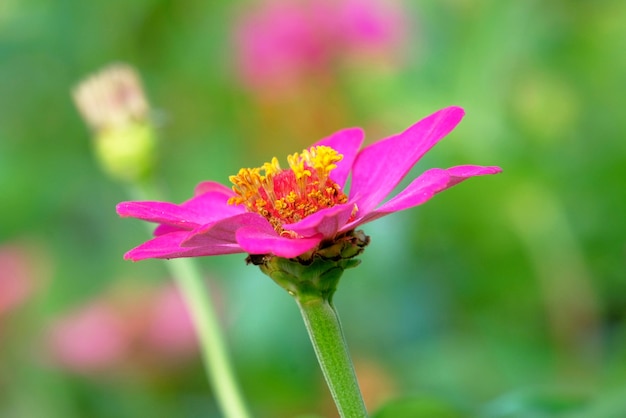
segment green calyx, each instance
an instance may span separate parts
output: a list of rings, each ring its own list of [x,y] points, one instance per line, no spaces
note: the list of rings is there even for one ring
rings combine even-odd
[[[151,173],[155,164],[156,142],[152,125],[136,122],[121,127],[104,129],[97,133],[95,144],[97,157],[108,174],[119,180],[132,183],[144,181]]]
[[[369,242],[369,237],[361,231],[350,231],[327,242],[323,242],[317,249],[295,258],[287,259],[268,254],[264,255],[250,255],[246,261],[259,266],[261,270],[291,295],[301,302],[311,299],[317,299],[321,298],[330,302],[345,269],[356,267],[360,262],[356,257],[362,253]]]

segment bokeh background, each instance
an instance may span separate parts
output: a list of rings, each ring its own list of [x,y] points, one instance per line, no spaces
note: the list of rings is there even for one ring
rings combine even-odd
[[[502,175],[473,179],[438,196],[425,205],[364,226],[372,239],[359,268],[346,272],[335,299],[370,411],[400,398],[435,417],[626,417],[626,120],[623,116],[626,82],[626,3],[619,0],[573,1],[425,0],[400,3],[351,0],[343,16],[297,10],[303,2],[293,1],[268,13],[266,1],[96,1],[2,0],[0,8],[0,417],[220,417],[199,359],[188,320],[162,261],[123,262],[122,253],[148,238],[144,224],[116,216],[115,204],[129,198],[124,187],[104,174],[94,157],[91,137],[69,94],[78,81],[114,61],[132,64],[142,76],[160,138],[158,176],[163,193],[177,203],[190,197],[195,184],[208,179],[227,182],[228,174],[301,149],[336,130],[353,125],[365,128],[368,142],[396,133],[439,108],[458,104],[466,109],[465,121],[420,162],[415,170],[464,164],[501,165]],[[255,417],[336,416],[294,302],[239,254],[199,260],[214,295],[240,383]]]

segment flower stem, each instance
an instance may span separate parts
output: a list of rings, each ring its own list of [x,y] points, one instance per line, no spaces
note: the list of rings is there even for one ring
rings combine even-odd
[[[224,416],[230,418],[246,418],[250,416],[237,384],[220,327],[211,301],[209,289],[203,282],[201,273],[193,259],[178,259],[168,260],[165,264],[174,278],[188,309],[198,337],[202,359],[207,376],[215,393],[216,400]],[[130,190],[130,194],[140,199],[158,198],[158,193],[151,183],[145,183]]]
[[[327,298],[319,297],[295,297],[302,315],[319,363],[331,393],[341,417],[348,417],[352,418],[367,417],[367,413],[358,384],[351,359],[343,333],[338,315],[333,305]]]
[[[369,242],[369,238],[360,231],[350,231],[318,247],[314,252],[291,259],[287,259],[270,255],[256,256],[249,256],[246,261],[256,265],[277,284],[289,293],[297,302],[319,363],[331,393],[341,417],[358,418],[367,417],[367,413],[344,336],[338,315],[332,303],[332,299],[343,272],[358,265],[359,261],[356,257],[361,254]]]
[[[226,417],[235,418],[246,418],[250,416],[241,397],[227,353],[220,327],[211,305],[210,297],[207,286],[203,283],[200,272],[194,262],[188,259],[169,260],[167,264],[176,279],[177,284],[186,301],[197,332],[201,348],[201,352],[206,372],[214,390],[216,398],[222,411]]]

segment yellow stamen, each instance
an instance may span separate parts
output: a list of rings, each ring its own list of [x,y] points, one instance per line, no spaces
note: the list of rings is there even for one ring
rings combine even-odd
[[[237,175],[229,177],[236,195],[228,200],[228,204],[244,204],[249,211],[258,213],[268,219],[279,234],[286,235],[282,225],[296,222],[322,209],[347,202],[347,197],[336,183],[330,179],[329,174],[337,167],[336,163],[342,160],[343,156],[331,147],[325,146],[316,146],[287,157],[289,169],[281,169],[276,158],[258,168],[242,168]]]

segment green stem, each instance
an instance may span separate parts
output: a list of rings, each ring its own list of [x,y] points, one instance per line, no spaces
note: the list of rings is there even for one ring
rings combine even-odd
[[[341,417],[347,417],[354,418],[367,417],[367,412],[363,401],[354,369],[341,326],[338,315],[331,302],[324,297],[296,297],[296,298],[319,363],[331,393]]]
[[[215,396],[224,415],[233,418],[246,418],[250,416],[240,394],[229,359],[217,318],[213,310],[208,289],[204,284],[196,264],[191,259],[174,259],[166,263],[176,279],[177,284],[186,301],[194,323],[199,339],[205,370],[215,392]]]
[[[189,310],[199,341],[200,349],[205,371],[215,393],[216,400],[224,416],[230,418],[246,418],[250,417],[237,384],[220,327],[213,308],[208,287],[203,282],[201,273],[193,259],[170,259],[165,263],[175,280]],[[129,191],[136,200],[144,200],[158,198],[158,193],[152,184],[143,184]]]

